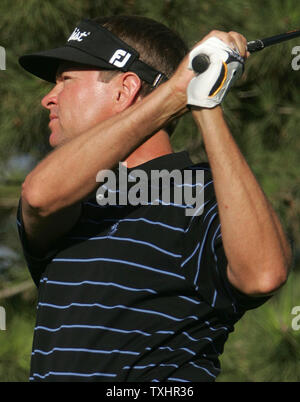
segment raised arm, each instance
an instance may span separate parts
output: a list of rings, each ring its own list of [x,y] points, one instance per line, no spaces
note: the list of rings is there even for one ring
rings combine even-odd
[[[192,113],[195,121],[202,134],[212,172],[220,219],[223,243],[228,262],[227,273],[229,281],[240,291],[253,296],[272,293],[286,282],[291,258],[291,250],[278,218],[234,140],[226,123],[220,106],[211,107],[211,99],[201,98],[198,104],[208,104],[208,107],[195,107]],[[231,47],[238,49],[241,56],[248,57],[245,37],[234,32],[227,33],[216,32],[213,34]],[[199,88],[199,81],[196,87]]]
[[[186,95],[176,96],[170,83],[163,84],[152,93],[134,104],[130,104],[136,95],[138,77],[129,72],[118,75],[112,80],[112,88],[111,96],[118,95],[118,103],[116,107],[125,109],[65,142],[59,146],[37,165],[35,169],[27,176],[23,185],[22,194],[23,219],[27,235],[32,248],[39,249],[42,253],[61,235],[67,232],[74,224],[80,215],[80,201],[93,191],[96,187],[96,176],[99,171],[113,168],[119,161],[123,161],[137,148],[158,131],[175,116],[183,113],[186,109]],[[63,94],[78,83],[78,73],[68,72],[68,76],[62,75],[48,100],[50,111],[55,109],[58,96],[63,103]],[[187,70],[187,74],[190,78],[193,74]],[[54,120],[53,125],[59,123]]]
[[[271,205],[267,199],[232,136],[224,119],[220,106],[212,109],[193,110],[193,116],[202,133],[214,180],[214,185],[220,218],[223,243],[228,262],[227,272],[229,281],[242,292],[253,296],[271,293],[282,285],[286,280],[291,257],[291,252],[280,223]]]

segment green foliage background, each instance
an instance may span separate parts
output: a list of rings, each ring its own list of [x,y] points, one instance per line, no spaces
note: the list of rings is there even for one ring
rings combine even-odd
[[[23,54],[58,46],[63,43],[78,21],[84,17],[117,14],[137,14],[157,19],[180,33],[191,47],[212,29],[240,31],[249,40],[265,37],[299,28],[300,8],[297,0],[254,0],[250,1],[234,0],[221,1],[178,0],[0,0],[0,45],[6,49],[6,71],[0,71],[1,91],[0,120],[0,246],[7,246],[18,255],[8,262],[9,267],[0,271],[0,292],[29,279],[16,235],[15,214],[21,183],[27,171],[11,164],[12,156],[23,154],[30,155],[37,161],[48,152],[47,137],[48,113],[41,108],[40,101],[50,88],[49,84],[31,76],[18,66],[18,57]],[[248,312],[236,327],[225,348],[225,354],[222,358],[223,372],[217,381],[300,381],[300,332],[291,328],[293,306],[300,305],[300,233],[299,229],[300,215],[300,137],[297,132],[300,121],[300,70],[292,70],[292,48],[300,45],[300,38],[267,49],[251,56],[247,62],[244,75],[228,95],[224,104],[224,111],[234,136],[267,195],[279,214],[286,230],[294,245],[294,267],[287,284],[274,298],[257,310]],[[0,331],[0,381],[27,381],[35,312],[36,290],[30,289],[23,293],[0,300],[0,305],[5,306],[7,313],[7,331]],[[187,115],[182,118],[172,140],[175,151],[188,149],[195,161],[206,159],[201,138],[196,129],[191,117]]]

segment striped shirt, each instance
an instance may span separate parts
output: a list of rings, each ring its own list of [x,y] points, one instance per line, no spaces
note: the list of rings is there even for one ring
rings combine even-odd
[[[36,258],[28,252],[20,205],[18,213],[18,228],[28,267],[39,291],[31,364],[30,381],[176,381],[183,382],[214,381],[220,370],[219,358],[229,334],[246,310],[261,305],[268,298],[251,298],[237,291],[229,282],[226,275],[227,262],[222,245],[221,229],[211,173],[208,164],[193,165],[186,152],[180,152],[155,159],[139,166],[149,176],[154,169],[204,171],[204,182],[197,182],[195,173],[192,185],[197,193],[204,192],[202,213],[190,216],[185,212],[189,206],[184,202],[178,205],[171,196],[169,205],[160,199],[152,206],[150,202],[143,205],[98,205],[95,195],[82,203],[82,214],[75,227],[59,241],[59,247],[51,251],[43,258]],[[129,183],[128,191],[135,183]]]

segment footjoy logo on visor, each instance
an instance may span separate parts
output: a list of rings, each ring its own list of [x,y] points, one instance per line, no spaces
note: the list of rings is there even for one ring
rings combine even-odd
[[[91,32],[79,32],[81,31],[77,28],[75,28],[75,29],[71,35],[68,40],[68,42],[73,40],[74,41],[82,42],[83,38],[89,36]]]
[[[131,56],[131,53],[127,52],[126,51],[122,49],[117,49],[109,61],[109,63],[115,65],[115,66],[120,68],[124,67]]]

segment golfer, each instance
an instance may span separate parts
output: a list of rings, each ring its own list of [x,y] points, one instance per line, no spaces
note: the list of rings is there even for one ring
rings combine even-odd
[[[220,372],[219,359],[227,339],[235,324],[247,310],[260,306],[287,280],[291,252],[279,220],[235,142],[223,117],[222,102],[235,80],[241,75],[248,55],[246,39],[240,33],[212,31],[189,52],[181,38],[162,24],[147,18],[131,16],[117,16],[81,21],[70,35],[65,45],[58,48],[20,57],[20,63],[25,69],[39,78],[53,83],[53,88],[42,100],[42,105],[49,112],[50,145],[54,148],[28,175],[23,184],[18,213],[18,228],[29,270],[38,289],[37,321],[34,331],[30,381],[178,381],[183,382],[214,381]],[[201,212],[187,213],[192,206],[184,198],[180,204],[172,195],[167,203],[163,196],[141,203],[107,203],[98,203],[97,192],[106,171],[119,172],[121,162],[128,170],[128,195],[137,183],[136,171],[143,172],[148,188],[152,188],[151,175],[154,171],[169,177],[175,171],[192,173],[192,183],[162,182],[159,195],[166,186],[186,188],[190,186],[203,200]],[[174,153],[169,139],[179,117],[186,113],[191,113],[203,139],[209,163],[193,163],[186,151]],[[202,53],[210,57],[210,66],[202,75],[193,70],[193,59]],[[116,187],[106,191],[121,195],[124,189],[116,178]]]

